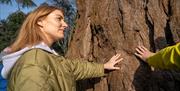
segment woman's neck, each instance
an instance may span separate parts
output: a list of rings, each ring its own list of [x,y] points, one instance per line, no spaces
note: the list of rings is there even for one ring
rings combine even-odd
[[[48,41],[43,41],[47,46],[51,47],[53,43],[53,42],[46,40]]]

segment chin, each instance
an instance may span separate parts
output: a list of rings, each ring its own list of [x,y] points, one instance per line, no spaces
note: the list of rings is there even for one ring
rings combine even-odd
[[[64,38],[64,34],[63,36],[59,36],[59,39],[63,39]]]

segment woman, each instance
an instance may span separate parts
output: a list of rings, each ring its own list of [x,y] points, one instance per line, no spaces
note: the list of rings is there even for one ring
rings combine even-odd
[[[104,76],[104,69],[112,70],[119,69],[119,67],[115,67],[114,65],[121,61],[120,54],[114,55],[107,63],[103,64],[92,63],[85,61],[69,60],[57,54],[54,50],[50,48],[53,43],[60,39],[64,38],[64,31],[68,26],[64,20],[64,16],[62,10],[56,7],[50,6],[40,6],[34,11],[28,15],[21,28],[18,36],[14,43],[10,47],[11,52],[7,55],[2,58],[4,67],[1,74],[5,78],[9,78],[8,85],[8,91],[76,91],[75,82],[77,80],[95,77],[99,77]]]

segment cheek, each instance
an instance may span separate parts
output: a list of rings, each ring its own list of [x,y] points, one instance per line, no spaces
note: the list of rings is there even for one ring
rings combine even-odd
[[[59,27],[58,23],[54,22],[47,22],[47,24],[45,26],[46,30],[57,31]]]

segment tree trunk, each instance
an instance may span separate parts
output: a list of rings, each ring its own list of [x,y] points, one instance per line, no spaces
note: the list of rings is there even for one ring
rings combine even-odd
[[[77,0],[78,13],[78,17],[76,27],[66,56],[71,59],[76,58],[81,58],[89,60],[89,61],[94,60],[99,63],[104,63],[108,61],[111,57],[117,53],[120,53],[124,60],[117,65],[120,67],[120,70],[111,72],[105,77],[85,80],[78,82],[78,86],[77,91],[180,91],[180,74],[175,71],[167,71],[155,69],[149,66],[134,56],[135,48],[139,45],[143,45],[149,49],[155,52],[169,45],[173,45],[180,40],[180,0]]]

